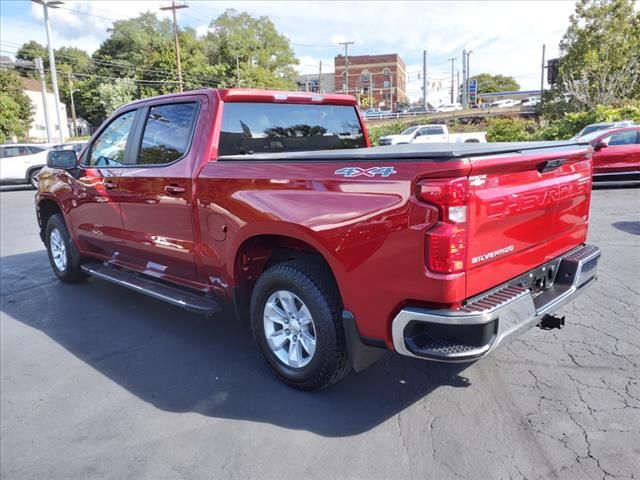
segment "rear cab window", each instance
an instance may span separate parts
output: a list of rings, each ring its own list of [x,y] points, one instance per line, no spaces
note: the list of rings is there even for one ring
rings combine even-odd
[[[313,104],[256,103],[226,102],[223,107],[222,124],[219,145],[219,156],[246,154],[249,161],[251,153],[269,153],[358,148],[366,148],[366,140],[354,106]]]

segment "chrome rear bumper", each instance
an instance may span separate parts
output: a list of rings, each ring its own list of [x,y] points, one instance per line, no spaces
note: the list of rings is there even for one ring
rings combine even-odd
[[[555,274],[552,285],[534,297],[531,290],[515,282],[509,283],[471,300],[458,310],[432,310],[417,308],[406,308],[400,311],[392,322],[392,337],[396,352],[406,356],[450,362],[461,362],[473,360],[487,355],[505,341],[539,324],[545,316],[555,312],[574,299],[597,278],[597,265],[601,251],[593,245],[584,245],[546,264],[554,266]]]

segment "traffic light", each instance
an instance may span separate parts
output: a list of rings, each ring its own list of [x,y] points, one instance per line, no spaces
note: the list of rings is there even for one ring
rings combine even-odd
[[[547,81],[549,85],[553,85],[557,82],[559,71],[559,59],[557,58],[548,60],[547,65]]]

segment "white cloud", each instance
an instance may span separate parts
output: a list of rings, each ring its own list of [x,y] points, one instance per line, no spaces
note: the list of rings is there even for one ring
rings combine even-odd
[[[207,32],[208,34],[210,30],[208,24],[204,24],[206,25],[200,25],[195,28],[197,36],[198,36],[202,37],[207,35]]]
[[[318,74],[320,66],[320,61],[322,61],[322,72],[327,73],[334,72],[334,61],[333,57],[322,58],[318,58],[310,56],[299,56],[299,65],[296,66],[296,70],[299,74],[303,75],[312,74]]]

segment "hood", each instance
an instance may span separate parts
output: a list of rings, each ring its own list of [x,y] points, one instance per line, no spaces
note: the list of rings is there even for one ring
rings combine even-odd
[[[390,143],[390,144],[405,143],[409,143],[412,141],[413,137],[412,135],[404,135],[396,134],[394,135],[388,135],[380,137],[380,140],[383,140]]]

